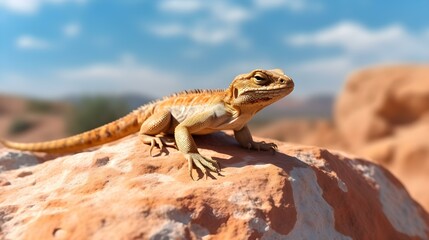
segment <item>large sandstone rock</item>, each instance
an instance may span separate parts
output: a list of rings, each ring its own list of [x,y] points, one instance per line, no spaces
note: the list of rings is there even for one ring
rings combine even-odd
[[[378,139],[394,135],[396,132],[397,128],[415,123],[419,121],[424,121],[429,124],[429,66],[413,66],[400,66],[378,67],[363,70],[355,73],[348,79],[344,89],[337,100],[335,110],[335,120],[341,134],[351,147],[360,147]]]
[[[347,142],[349,151],[380,163],[394,173],[404,184],[414,198],[418,201],[428,210],[429,206],[429,197],[427,184],[429,180],[429,142],[428,138],[429,128],[429,66],[400,66],[380,67],[368,69],[353,74],[347,82],[343,91],[336,104],[335,120],[342,138]]]
[[[406,187],[411,194],[425,209],[429,210],[429,195],[427,183],[429,182],[429,142],[427,134],[429,133],[429,124],[421,123],[402,128],[393,136],[381,139],[365,146],[358,151],[363,156],[369,159],[373,159],[387,168],[396,176],[397,176]]]
[[[131,137],[93,151],[62,157],[34,166],[2,173],[0,178],[8,183],[0,187],[0,238],[9,239],[257,239],[429,239],[429,215],[409,195],[400,183],[386,170],[376,164],[350,157],[344,154],[318,148],[293,145],[279,142],[279,152],[274,155],[268,152],[255,152],[240,148],[233,138],[222,133],[196,139],[202,153],[220,161],[223,166],[223,176],[213,176],[194,181],[189,178],[185,159],[177,150],[170,149],[167,156],[149,157],[148,146],[141,144],[137,137]]]

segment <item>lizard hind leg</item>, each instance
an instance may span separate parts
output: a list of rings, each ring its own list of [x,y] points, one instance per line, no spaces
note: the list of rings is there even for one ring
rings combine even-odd
[[[155,113],[145,120],[141,126],[139,134],[141,139],[143,143],[150,145],[150,156],[152,156],[153,158],[152,151],[155,147],[160,148],[161,152],[165,151],[165,147],[172,147],[177,148],[174,140],[166,137],[163,133],[167,132],[167,131],[171,124],[171,115],[169,111],[165,110],[166,111],[160,111]]]

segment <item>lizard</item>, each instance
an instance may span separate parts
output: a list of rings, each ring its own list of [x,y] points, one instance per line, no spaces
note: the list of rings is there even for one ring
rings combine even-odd
[[[141,140],[144,144],[150,145],[150,153],[151,157],[153,148],[158,148],[162,151],[166,147],[175,147],[183,154],[188,163],[188,171],[193,180],[192,169],[196,167],[206,174],[213,172],[220,174],[220,166],[218,161],[200,154],[192,135],[202,135],[224,130],[233,130],[235,139],[244,148],[267,151],[271,150],[275,152],[278,146],[273,143],[258,142],[254,141],[247,124],[255,114],[267,106],[283,98],[293,91],[295,82],[280,69],[265,70],[257,69],[250,72],[236,76],[227,89],[205,90],[194,90],[179,92],[144,105],[136,109],[124,117],[94,129],[73,136],[51,141],[28,143],[22,143],[5,140],[0,140],[1,144],[10,148],[25,151],[65,154],[77,152],[117,140],[132,134],[138,133]],[[174,135],[174,140],[168,138],[168,135]]]

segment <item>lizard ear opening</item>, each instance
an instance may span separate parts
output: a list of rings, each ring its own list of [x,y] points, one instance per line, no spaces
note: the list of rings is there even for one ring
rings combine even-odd
[[[234,99],[238,97],[238,89],[236,88],[234,88],[233,95]]]

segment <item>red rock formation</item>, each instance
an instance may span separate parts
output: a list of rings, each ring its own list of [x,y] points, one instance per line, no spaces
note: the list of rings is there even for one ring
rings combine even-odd
[[[355,73],[348,79],[344,89],[340,95],[336,102],[335,117],[336,123],[345,140],[349,143],[352,148],[360,147],[378,139],[391,136],[395,134],[397,129],[420,121],[424,121],[429,124],[428,118],[429,114],[429,66],[399,66],[379,67],[363,70]]]
[[[137,137],[131,137],[93,151],[62,157],[34,166],[2,173],[0,178],[9,183],[0,187],[0,239],[158,239],[162,237],[173,239],[199,239],[205,237],[214,239],[429,239],[429,215],[408,194],[401,184],[386,170],[376,164],[324,149],[294,145],[278,142],[279,152],[273,155],[268,152],[255,152],[240,148],[233,138],[224,134],[215,135],[196,138],[202,153],[220,161],[224,168],[221,176],[214,175],[194,182],[189,178],[185,158],[174,149],[169,149],[169,154],[153,158],[149,156],[148,146],[141,144]]]
[[[363,70],[352,75],[348,81],[336,104],[335,119],[342,139],[348,143],[348,150],[382,164],[395,174],[407,188],[413,197],[429,210],[429,197],[427,183],[429,179],[429,143],[428,139],[429,127],[429,66],[400,66],[380,67]]]

